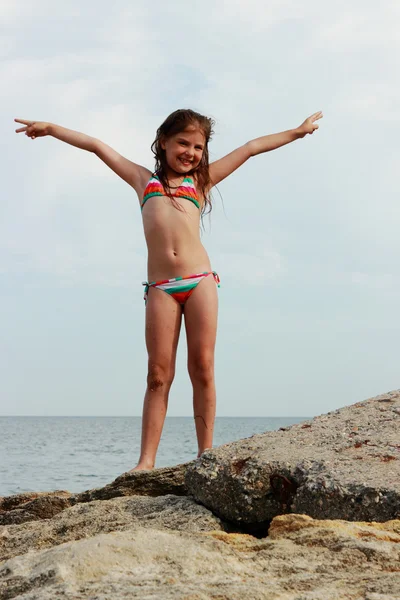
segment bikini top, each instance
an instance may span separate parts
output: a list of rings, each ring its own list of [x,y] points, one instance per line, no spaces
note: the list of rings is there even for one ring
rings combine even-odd
[[[172,195],[176,198],[184,198],[192,202],[200,209],[200,203],[194,183],[193,178],[189,176],[186,176],[181,184],[178,188],[174,189]],[[145,189],[142,203],[141,204],[141,211],[149,198],[156,196],[167,196],[163,186],[156,174],[153,174],[148,183]]]

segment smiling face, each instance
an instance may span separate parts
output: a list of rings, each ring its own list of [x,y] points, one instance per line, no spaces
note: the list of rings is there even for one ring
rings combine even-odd
[[[169,176],[178,174],[183,175],[195,170],[199,165],[201,161],[206,142],[204,134],[198,126],[190,125],[184,130],[165,139],[161,143],[161,148],[165,151],[167,164],[170,171]]]

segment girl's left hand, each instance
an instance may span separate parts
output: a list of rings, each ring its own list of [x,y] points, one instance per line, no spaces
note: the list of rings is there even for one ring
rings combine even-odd
[[[303,123],[298,129],[299,137],[303,137],[307,134],[313,134],[314,131],[319,128],[319,125],[315,122],[323,117],[322,111],[318,111],[306,119]]]

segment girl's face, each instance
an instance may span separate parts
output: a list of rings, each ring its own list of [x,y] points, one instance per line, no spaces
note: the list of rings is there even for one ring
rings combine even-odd
[[[166,151],[166,158],[168,166],[172,172],[183,175],[195,169],[201,161],[206,142],[203,132],[197,127],[191,124],[185,130],[170,137],[161,142],[161,147]]]

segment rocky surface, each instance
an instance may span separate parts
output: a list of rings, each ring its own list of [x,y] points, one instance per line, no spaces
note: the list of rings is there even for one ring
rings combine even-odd
[[[168,495],[156,498],[136,496],[79,504],[62,512],[53,518],[38,522],[32,522],[0,528],[0,560],[5,560],[30,551],[52,547],[67,542],[95,536],[101,533],[130,530],[140,527],[181,531],[196,532],[224,529],[220,520],[204,507],[196,503],[193,499]]]
[[[77,495],[76,502],[86,502],[94,500],[101,500],[108,499],[120,496],[141,495],[151,496],[155,497],[170,494],[180,496],[187,494],[184,478],[185,477],[186,465],[178,465],[173,467],[166,467],[149,471],[135,472],[128,472],[121,475],[110,484],[102,488],[88,491]]]
[[[103,600],[129,598],[175,600],[274,600],[394,600],[400,598],[400,521],[382,524],[317,521],[303,515],[284,515],[273,520],[269,538],[257,539],[245,534],[229,534],[221,531],[194,533],[139,528],[103,534],[16,557],[0,564],[0,599],[49,600],[60,598],[75,600],[89,599]]]
[[[74,496],[68,492],[64,491],[57,491],[57,492],[34,494],[27,493],[4,498],[0,498],[0,525],[11,524],[18,524],[30,521],[34,521],[51,518],[72,505]]]
[[[186,471],[186,485],[189,493],[220,517],[240,525],[260,527],[279,514],[290,512],[302,513],[318,518],[385,521],[400,517],[400,391],[394,391],[315,418],[279,431],[262,434],[205,452],[200,459],[189,464]]]
[[[297,600],[400,600],[400,521],[396,520],[400,515],[400,391],[395,391],[276,432],[270,432],[208,451],[197,461],[171,468],[125,474],[103,488],[75,494],[64,491],[24,494],[0,499],[0,600],[17,598],[24,600],[139,598],[143,599],[226,600],[266,599]]]
[[[186,495],[186,490],[184,482],[185,465],[179,465],[174,467],[170,467],[141,472],[125,473],[119,477],[110,484],[98,489],[89,490],[79,494],[71,494],[66,491],[59,491],[47,493],[27,493],[4,498],[0,497],[0,525],[13,524],[51,518],[62,511],[76,504],[90,502],[96,500],[104,500],[124,496],[140,495],[156,497],[170,494],[177,495]]]

